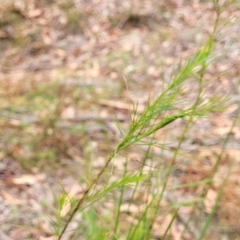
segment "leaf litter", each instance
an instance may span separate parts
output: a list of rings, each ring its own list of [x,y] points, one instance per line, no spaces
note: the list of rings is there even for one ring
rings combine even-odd
[[[85,186],[75,179],[91,179],[98,171],[109,150],[109,144],[116,142],[120,132],[111,126],[118,120],[125,126],[129,120],[129,112],[132,108],[131,101],[140,103],[137,109],[140,113],[149,98],[149,92],[153,98],[171,79],[173,66],[178,63],[180,58],[186,59],[194,53],[212,30],[214,17],[212,4],[199,1],[191,3],[180,1],[111,1],[60,1],[51,2],[31,0],[27,1],[20,0],[16,1],[12,0],[1,3],[0,23],[1,53],[0,89],[1,103],[0,120],[1,128],[0,155],[1,161],[0,176],[1,226],[0,239],[51,239],[52,227],[44,214],[54,215],[55,198],[64,189],[71,198],[79,199]],[[198,182],[207,178],[218,157],[221,153],[221,147],[239,108],[239,66],[240,57],[239,26],[238,22],[240,15],[236,5],[229,9],[225,10],[222,16],[222,25],[225,19],[230,19],[230,23],[224,27],[214,53],[219,58],[210,68],[205,77],[207,82],[207,94],[217,93],[226,94],[230,97],[231,107],[223,114],[212,114],[208,119],[202,118],[191,129],[182,147],[176,170],[169,184],[187,184],[194,181]],[[190,206],[182,206],[168,237],[174,239],[190,239],[197,237],[199,225],[204,223],[204,213],[210,213],[216,201],[218,190],[232,160],[236,161],[228,181],[224,189],[215,221],[225,230],[221,231],[212,226],[209,233],[213,240],[238,234],[240,201],[238,181],[239,170],[239,121],[232,130],[230,141],[222,157],[220,166],[214,177],[214,183],[207,191],[203,209]],[[163,208],[170,208],[176,198],[185,202],[193,200],[204,187],[200,184],[195,187],[185,187],[172,191],[170,186],[166,193],[166,199],[161,203]],[[182,120],[156,133],[156,141],[166,143],[169,149],[173,149],[181,134]],[[133,198],[131,203],[126,199],[122,211],[123,217],[127,210],[128,221],[134,222],[142,207],[152,196],[144,196],[140,193]],[[162,237],[164,233],[161,229],[169,224],[172,214],[164,213],[157,218],[153,228],[153,238]],[[133,147],[129,156],[129,170],[136,171],[145,151],[144,147]],[[146,168],[160,167],[171,159],[173,153],[159,151],[159,147],[154,150],[158,160],[146,162]],[[193,101],[193,96],[187,91],[195,88],[194,83],[187,86],[184,97],[188,101]],[[69,210],[69,200],[66,199],[60,213],[63,217]],[[117,168],[124,168],[124,158],[121,156],[115,160]],[[189,225],[187,233],[183,229],[190,215],[194,216],[194,221]],[[94,161],[92,170],[86,161]],[[106,143],[106,132],[111,130]],[[127,82],[128,90],[123,79],[123,74]]]

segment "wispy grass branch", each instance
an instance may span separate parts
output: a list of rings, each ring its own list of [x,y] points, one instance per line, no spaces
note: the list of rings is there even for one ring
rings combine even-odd
[[[216,23],[215,21],[213,32],[205,44],[201,47],[197,53],[184,64],[181,61],[178,66],[178,74],[172,79],[168,85],[153,102],[149,102],[142,114],[139,116],[137,112],[137,105],[133,105],[133,116],[132,121],[126,134],[124,134],[124,130],[120,127],[122,136],[122,140],[117,145],[114,151],[110,154],[108,159],[94,180],[90,184],[85,191],[82,197],[77,202],[63,228],[58,238],[60,240],[64,234],[69,224],[79,209],[81,209],[85,201],[89,201],[92,203],[107,195],[112,190],[119,187],[124,191],[124,185],[131,183],[137,183],[144,180],[143,174],[131,176],[124,175],[122,179],[103,187],[103,189],[94,193],[94,189],[100,178],[106,170],[111,162],[116,156],[118,154],[126,150],[133,144],[138,144],[142,142],[147,143],[148,139],[157,131],[165,127],[179,119],[188,119],[187,123],[181,139],[175,152],[173,159],[167,172],[166,178],[163,184],[162,189],[158,195],[158,202],[160,202],[167,185],[168,178],[170,174],[186,132],[195,117],[202,117],[214,111],[220,111],[224,109],[226,100],[224,97],[218,97],[214,96],[206,99],[203,92],[203,86],[204,74],[213,59],[212,53],[214,49],[215,38],[220,14],[218,1],[213,1],[217,14]],[[199,89],[196,95],[196,100],[188,104],[188,107],[178,107],[182,89],[185,82],[192,78],[199,80]],[[114,229],[114,234],[116,238],[120,207],[118,208],[117,219]],[[135,233],[141,228],[134,228],[132,235],[129,239],[134,239]],[[165,236],[174,220],[177,215],[177,210],[168,228],[165,232]],[[143,215],[143,222],[138,222],[144,225],[145,218]],[[156,217],[157,212],[156,211],[152,218]],[[150,145],[155,141],[150,140]],[[121,192],[121,200],[123,196]],[[122,204],[120,200],[118,204]]]

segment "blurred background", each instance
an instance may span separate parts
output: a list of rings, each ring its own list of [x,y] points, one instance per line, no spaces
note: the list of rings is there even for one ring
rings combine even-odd
[[[86,186],[96,175],[104,164],[106,158],[121,138],[117,123],[127,130],[131,119],[132,101],[138,104],[138,114],[142,112],[149,100],[157,96],[171,80],[178,70],[179,61],[184,62],[195,53],[206,41],[213,31],[216,17],[213,1],[203,1],[119,0],[1,0],[0,9],[0,211],[0,239],[50,239],[54,224],[48,219],[54,216],[59,196],[64,189],[72,197],[78,198]],[[215,95],[228,96],[229,107],[222,113],[214,113],[196,122],[188,132],[181,146],[182,153],[179,157],[175,172],[170,183],[185,183],[203,180],[218,157],[228,135],[229,138],[217,180],[234,158],[237,162],[221,201],[221,205],[210,233],[211,239],[238,239],[240,208],[239,184],[240,138],[240,122],[237,118],[240,96],[240,45],[239,34],[240,6],[237,1],[230,6],[230,1],[221,1],[222,12],[219,19],[212,62],[204,76],[205,98]],[[160,168],[167,166],[181,138],[185,121],[180,120],[153,135],[159,143],[167,145],[168,151],[154,149],[149,165]],[[197,239],[197,225],[192,226],[185,237],[179,238],[183,233],[180,227],[184,223],[186,216],[196,214],[197,224],[205,217],[197,211],[192,214],[192,204],[179,212],[179,218],[170,234],[168,239]],[[113,166],[123,170],[126,156],[129,161],[130,171],[139,170],[146,147],[135,146],[115,160]],[[193,189],[184,188],[167,194],[164,204],[169,205],[178,198],[191,201],[199,192],[202,186]],[[198,88],[198,79],[191,78],[178,98],[185,103],[193,102]],[[159,229],[169,221],[169,215],[164,213],[153,226],[152,239],[161,239],[163,233]],[[205,214],[209,213],[216,199],[218,184],[208,191],[204,207]],[[111,210],[112,204],[100,208],[98,215],[104,214],[104,207]],[[138,195],[134,203],[137,207],[143,199]],[[86,237],[77,239],[98,239]],[[133,214],[130,207],[128,215]],[[186,162],[190,163],[186,168]]]

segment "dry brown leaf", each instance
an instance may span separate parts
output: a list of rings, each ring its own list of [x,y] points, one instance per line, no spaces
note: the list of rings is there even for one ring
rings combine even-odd
[[[19,199],[14,197],[5,191],[3,190],[1,190],[1,194],[7,202],[13,205],[23,205],[24,203],[25,202]]]
[[[59,238],[57,236],[53,236],[47,237],[40,236],[39,239],[40,240],[56,240]]]
[[[219,136],[225,137],[223,136],[225,136],[230,132],[231,128],[230,124],[229,126],[223,127],[219,127],[213,130],[213,133]]]
[[[174,240],[181,240],[183,229],[180,229],[178,225],[178,224],[175,223],[177,222],[174,222],[171,227],[171,234]]]
[[[135,110],[132,104],[125,103],[117,101],[114,101],[101,99],[97,101],[101,105],[103,105],[109,107],[125,110],[131,111]],[[138,105],[136,111],[139,113],[141,113],[145,110],[145,106],[141,105]]]
[[[218,116],[213,117],[211,120],[212,124],[217,127],[224,127],[229,126],[229,128],[232,124],[232,119],[230,119],[225,116],[218,115]]]
[[[236,140],[240,140],[240,128],[236,126],[236,127],[233,128],[233,133]]]
[[[53,42],[53,40],[49,32],[44,30],[41,35],[44,43],[47,45],[51,45]]]
[[[32,175],[28,174],[25,174],[20,177],[17,177],[12,179],[12,182],[18,185],[29,184],[27,185],[32,185],[36,183],[45,179],[46,178],[45,174]]]
[[[62,111],[61,116],[63,119],[74,119],[72,118],[76,117],[76,111],[73,107],[70,107],[66,108]]]
[[[136,204],[132,204],[126,203],[127,204],[122,204],[120,210],[122,212],[129,212],[133,214],[139,213],[139,211],[140,211],[138,206]]]
[[[205,208],[205,212],[207,213],[211,213],[212,210],[216,202],[217,196],[218,194],[216,193],[218,192],[212,189],[209,189],[206,195],[206,197],[204,201]]]
[[[38,17],[42,14],[42,10],[40,9],[36,9],[29,11],[27,15],[28,15],[28,18],[34,18]]]

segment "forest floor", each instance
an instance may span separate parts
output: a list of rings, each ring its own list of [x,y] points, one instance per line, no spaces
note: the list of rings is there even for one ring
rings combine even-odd
[[[56,211],[57,200],[63,189],[72,197],[78,197],[86,186],[82,179],[92,180],[103,165],[106,158],[121,136],[115,122],[120,123],[126,130],[129,123],[129,113],[132,109],[131,101],[138,103],[139,114],[147,104],[149,99],[157,95],[171,79],[180,60],[184,61],[193,55],[202,45],[213,30],[216,15],[211,1],[161,1],[157,0],[135,1],[103,1],[93,0],[85,1],[10,0],[1,2],[0,11],[0,176],[0,240],[52,239],[52,228],[51,221]],[[181,146],[181,150],[175,172],[172,177],[171,184],[179,183],[183,184],[204,180],[217,160],[221,155],[221,164],[214,178],[216,183],[209,188],[204,203],[204,212],[199,213],[195,204],[180,208],[177,220],[169,235],[169,239],[183,239],[181,227],[189,215],[193,215],[197,223],[189,227],[189,239],[197,239],[198,229],[216,201],[220,181],[234,160],[234,165],[225,188],[215,217],[207,239],[238,239],[240,219],[240,183],[238,177],[240,173],[240,120],[236,119],[239,110],[240,92],[240,10],[239,2],[223,8],[212,63],[204,77],[206,96],[223,95],[228,97],[229,107],[223,113],[212,113],[206,118],[199,118],[188,132]],[[167,166],[176,148],[184,127],[184,121],[178,121],[158,132],[153,136],[161,143],[167,144],[169,151],[161,151],[155,148],[154,167]],[[192,188],[184,187],[166,192],[165,204],[183,200],[190,203],[203,187],[199,186]],[[132,169],[138,169],[143,153],[146,149],[142,146],[134,146],[126,154]],[[152,239],[160,239],[163,233],[159,229],[166,224],[169,215],[159,218],[153,231]],[[193,93],[198,87],[195,81],[191,82],[186,86],[184,101],[194,101]],[[120,169],[125,164],[122,155],[114,163]]]

